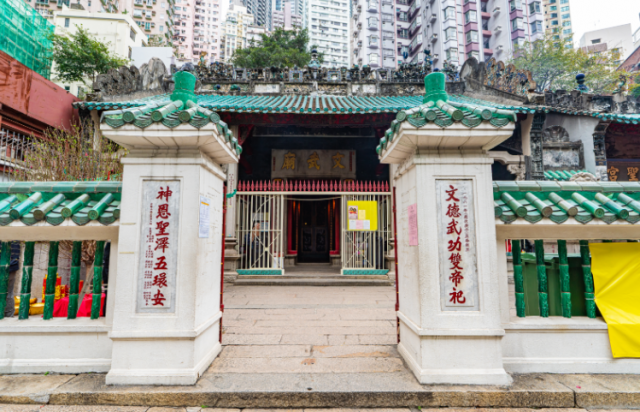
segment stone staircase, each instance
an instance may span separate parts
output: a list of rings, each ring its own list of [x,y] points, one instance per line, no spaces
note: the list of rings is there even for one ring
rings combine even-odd
[[[341,275],[339,267],[332,266],[329,264],[307,263],[285,268],[285,274],[280,276],[256,275],[258,276],[242,275],[238,275],[233,282],[234,285],[257,286],[390,286],[394,285],[394,279],[393,274],[389,275]]]

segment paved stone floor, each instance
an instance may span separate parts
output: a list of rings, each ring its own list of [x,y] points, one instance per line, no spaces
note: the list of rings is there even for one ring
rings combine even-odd
[[[174,407],[155,407],[133,406],[106,406],[102,405],[94,406],[71,406],[49,405],[18,405],[0,404],[0,412],[242,412],[362,412],[443,412],[443,409],[409,408],[322,408],[288,409],[269,409],[247,408],[244,409],[224,408],[186,407],[188,408]],[[606,411],[601,409],[579,409],[575,408],[569,409],[565,408],[549,409],[528,409],[524,408],[514,409],[498,409],[464,408],[459,409],[449,408],[445,412],[584,412],[588,411],[595,412]],[[609,412],[621,412],[625,410],[605,410]]]
[[[225,309],[223,320],[223,351],[208,371],[215,373],[366,373],[397,372],[405,369],[396,348],[395,288],[391,287],[322,287],[300,286],[226,286],[224,295]]]

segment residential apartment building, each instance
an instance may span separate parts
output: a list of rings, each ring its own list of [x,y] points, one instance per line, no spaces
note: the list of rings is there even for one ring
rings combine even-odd
[[[544,12],[545,28],[553,33],[555,39],[568,39],[573,37],[573,32],[571,18],[571,11],[570,0],[542,0]],[[572,48],[572,44],[570,41],[567,46]]]
[[[143,30],[129,14],[101,13],[92,13],[85,10],[73,9],[63,6],[62,10],[55,12],[53,20],[55,27],[55,33],[61,35],[75,33],[79,25],[88,30],[90,34],[100,41],[108,45],[109,51],[121,58],[132,58],[132,48],[147,45],[147,38]],[[80,97],[87,91],[91,90],[92,79],[87,78],[84,82],[65,82],[57,80],[55,75],[56,69],[55,63],[52,69],[54,82],[76,96]]]
[[[220,39],[221,34],[220,15],[220,0],[178,0],[174,6],[174,38],[176,45],[176,52],[179,62],[190,62],[197,63],[201,55],[208,61],[212,62],[218,60],[221,46]]]
[[[600,45],[604,50],[611,51],[617,51],[621,57],[617,63],[620,64],[634,51],[632,30],[631,23],[598,30],[589,31],[584,33],[579,42],[579,48],[589,50]]]
[[[254,24],[248,26],[246,35],[247,43],[247,47],[252,45],[259,45],[262,41],[262,35],[269,33],[264,26],[259,26]]]
[[[486,61],[493,57],[503,61],[508,60],[516,47],[543,37],[543,17],[541,0],[396,0],[397,59],[401,63],[407,54],[405,62],[423,63],[426,49],[430,51],[433,67],[442,69],[445,61],[461,66],[467,58],[474,57],[480,61]]]
[[[274,8],[273,1],[275,0],[243,0],[243,5],[247,8],[247,12],[254,16],[254,22],[256,25],[265,26],[268,31],[271,31],[272,17],[272,13]]]
[[[309,39],[309,45],[317,48],[318,52],[324,53],[324,62],[322,66],[332,68],[349,67],[351,59],[349,48],[349,26],[350,22],[349,15],[349,0],[307,0],[305,3],[305,11],[303,17],[303,26],[308,29]]]
[[[221,35],[220,60],[228,63],[233,55],[234,51],[240,48],[244,48],[248,46],[248,36],[249,26],[254,25],[254,16],[248,12],[246,7],[239,0],[235,0],[228,8],[226,20],[221,27]]]
[[[392,69],[396,67],[397,59],[396,53],[397,48],[396,39],[397,34],[395,13],[393,0],[353,0],[351,21],[352,35],[350,40],[352,59],[353,64],[368,65],[372,68],[388,68]]]
[[[52,1],[48,0],[23,0],[32,6],[44,17],[50,20],[52,20],[54,16],[54,12],[60,10],[65,6],[77,9],[83,9],[92,13],[104,12],[113,13],[117,13],[123,11],[123,0],[56,0]]]
[[[298,29],[302,28],[302,17],[294,13],[294,9],[295,3],[288,1],[282,3],[282,10],[274,10],[272,13],[272,22],[271,26],[273,31],[277,28],[283,28],[286,30]]]

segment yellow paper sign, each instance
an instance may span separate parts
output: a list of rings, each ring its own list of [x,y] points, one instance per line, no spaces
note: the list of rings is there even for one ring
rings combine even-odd
[[[592,258],[592,270],[594,282],[595,298],[597,306],[607,323],[613,358],[631,357],[636,358],[640,357],[640,243],[601,243],[589,245]]]
[[[358,208],[358,220],[349,220],[348,230],[365,231],[376,231],[378,227],[378,208],[377,201],[348,201],[347,207],[348,211],[353,206]]]

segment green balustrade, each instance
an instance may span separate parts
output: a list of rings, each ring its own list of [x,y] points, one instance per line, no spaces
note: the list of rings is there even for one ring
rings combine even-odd
[[[513,258],[514,280],[515,287],[516,307],[517,317],[525,317],[525,309],[524,284],[521,251],[521,245],[520,240],[512,240],[512,254]]]
[[[47,277],[45,285],[45,296],[43,318],[46,320],[52,319],[55,300],[55,289],[57,278],[58,267],[59,241],[50,241],[49,246]]]
[[[571,318],[571,302],[570,281],[569,266],[567,250],[567,244],[566,240],[558,240],[559,270],[561,291],[561,295],[562,317]]]
[[[96,241],[96,249],[94,263],[93,285],[92,296],[91,319],[99,319],[100,314],[102,290],[103,258],[105,243],[105,241]]]
[[[582,267],[585,290],[585,296],[587,315],[590,318],[596,318],[596,307],[594,299],[594,285],[591,270],[591,261],[590,257],[589,244],[588,240],[580,240],[580,252],[582,263]]]
[[[10,254],[11,256],[10,247],[10,242],[2,242],[0,246],[0,319],[4,319],[7,302],[8,288],[9,274]]]
[[[76,319],[78,309],[79,287],[81,263],[82,241],[75,241],[73,244],[70,275],[69,293],[68,314],[68,319]]]
[[[30,305],[32,281],[35,242],[25,242],[23,266],[23,272],[21,284],[19,314],[19,320],[24,320],[29,318]]]
[[[548,292],[548,286],[546,270],[544,258],[544,247],[543,240],[535,240],[535,251],[537,271],[538,281],[538,291],[539,299],[540,317],[549,317]]]

